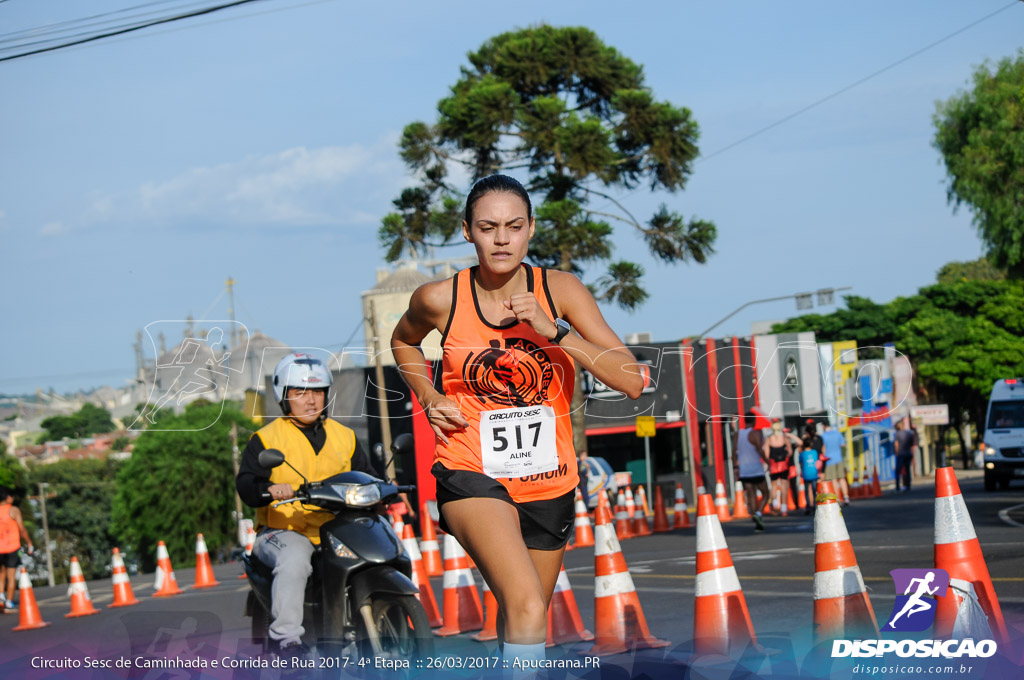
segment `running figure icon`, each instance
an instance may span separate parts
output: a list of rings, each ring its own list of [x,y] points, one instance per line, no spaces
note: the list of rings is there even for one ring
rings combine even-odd
[[[893,628],[896,621],[905,614],[907,618],[917,613],[930,610],[933,606],[933,601],[927,601],[923,599],[925,595],[935,595],[940,587],[928,588],[935,578],[935,573],[929,570],[924,577],[911,579],[903,594],[910,596],[901,610],[887,623],[888,627]],[[916,585],[917,589],[912,595],[911,591]]]

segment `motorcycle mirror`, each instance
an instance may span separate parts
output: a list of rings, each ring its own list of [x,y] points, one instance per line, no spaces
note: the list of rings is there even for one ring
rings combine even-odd
[[[276,449],[265,449],[258,454],[258,462],[260,466],[266,469],[273,469],[285,462],[285,457],[283,453]]]
[[[394,439],[391,448],[392,455],[399,456],[412,453],[414,450],[414,438],[412,434],[408,433],[403,433]]]

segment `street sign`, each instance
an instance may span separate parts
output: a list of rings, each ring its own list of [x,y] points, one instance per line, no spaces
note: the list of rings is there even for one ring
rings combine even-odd
[[[645,438],[654,437],[656,434],[656,418],[653,416],[636,416],[636,433],[638,437]]]
[[[917,405],[911,407],[911,420],[919,421],[924,425],[949,425],[949,420],[948,405],[944,404],[936,404],[932,405]]]

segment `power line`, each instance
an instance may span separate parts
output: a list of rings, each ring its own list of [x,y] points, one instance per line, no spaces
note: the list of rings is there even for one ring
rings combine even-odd
[[[263,0],[233,0],[235,1],[158,19],[93,35],[79,39],[0,58],[0,62],[8,61],[37,54],[53,51],[87,43],[139,30],[153,26],[209,14],[223,10]]]
[[[831,93],[808,105],[760,129],[725,146],[706,156],[701,156],[696,162],[710,159],[785,123],[837,97],[935,47],[1020,3],[1024,0],[1014,0],[1008,4],[907,55],[844,87]]]
[[[44,25],[18,31],[0,34],[0,42],[10,42],[23,37],[30,37],[48,33],[60,32],[64,30],[71,30],[85,26],[95,20],[157,5],[179,2],[182,0],[153,0],[155,1],[113,11]],[[148,12],[138,16],[142,16],[153,13]]]

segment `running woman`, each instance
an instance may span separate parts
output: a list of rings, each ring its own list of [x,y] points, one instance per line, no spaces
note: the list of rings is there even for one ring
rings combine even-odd
[[[518,181],[502,174],[479,179],[467,198],[462,228],[464,238],[475,247],[479,265],[460,272],[450,279],[425,284],[414,292],[409,307],[394,331],[391,347],[402,374],[424,409],[437,439],[433,468],[442,527],[454,535],[478,566],[499,605],[497,629],[506,658],[543,659],[546,634],[546,613],[574,521],[574,496],[578,475],[569,413],[574,387],[574,361],[607,385],[635,400],[645,386],[648,374],[609,327],[588,289],[573,274],[533,267],[523,262],[536,227],[528,194]],[[442,391],[434,389],[420,343],[434,328],[443,335]]]

